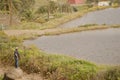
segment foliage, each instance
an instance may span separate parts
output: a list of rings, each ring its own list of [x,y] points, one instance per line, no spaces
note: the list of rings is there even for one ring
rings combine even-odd
[[[34,15],[33,17],[34,13],[34,10],[33,12],[32,8],[35,3],[35,1],[33,0],[21,0],[21,2],[20,6],[21,6],[18,10],[19,17],[23,20],[25,20],[30,21],[34,19]]]
[[[36,13],[42,13],[42,14],[47,12],[47,7],[46,6],[43,6],[39,7]]]
[[[29,9],[27,10],[22,11],[21,16],[21,21],[25,21],[23,20],[29,21],[33,21],[35,17],[34,18],[34,14],[32,10]]]
[[[27,72],[34,72],[38,73],[41,72],[43,76],[48,77],[46,78],[51,78],[52,80],[55,79],[57,80],[61,78],[66,78],[68,80],[85,79],[87,79],[91,76],[96,73],[97,69],[97,65],[96,67],[95,65],[88,62],[79,60],[73,58],[65,57],[67,56],[55,55],[48,55],[47,53],[47,56],[44,52],[40,52],[39,54],[39,51],[35,49],[35,50],[31,48],[30,49],[28,52],[26,49],[25,53],[27,53],[24,57],[24,61],[21,61],[21,67],[25,70],[27,70]]]
[[[31,8],[35,2],[33,1],[35,0],[12,0],[12,8],[15,12],[15,10],[19,11],[23,11],[21,10],[25,9],[23,10]],[[0,4],[1,9],[7,8],[5,9],[8,10],[9,10],[9,0],[0,0],[0,2],[1,6]],[[4,7],[1,7],[2,6]]]
[[[108,68],[105,70],[99,71],[98,73],[94,75],[92,79],[95,80],[120,80],[120,66],[116,66]]]
[[[10,4],[9,0],[4,0],[6,1],[2,0],[0,2],[1,6],[0,4],[0,9],[4,11],[8,11],[9,13],[9,14],[11,13],[9,12],[11,7],[12,11],[12,16],[14,14],[19,16],[20,19],[24,17],[26,20],[30,20],[30,22],[33,16],[32,14],[32,10],[31,12],[33,6],[35,2],[34,0],[10,0],[12,1],[11,6],[12,7],[9,6]]]
[[[112,0],[112,3],[115,4],[116,4],[120,6],[120,0]]]
[[[3,33],[5,32],[1,31],[0,32],[0,43],[8,41],[8,37],[6,37],[7,35]]]
[[[53,14],[60,13],[58,14],[62,13],[60,14],[64,13],[68,13],[71,12],[71,6],[70,5],[66,3],[60,4],[57,2],[52,1],[48,1],[46,4],[48,5],[43,5],[38,8],[36,12],[38,14],[42,14],[42,16],[45,15],[47,15],[47,20],[49,20],[51,15]],[[52,16],[55,17],[56,19],[56,16]],[[44,16],[43,18],[45,19]],[[58,18],[58,17],[57,16],[57,18]]]
[[[108,80],[120,80],[120,67],[119,66],[114,68],[113,68],[109,70],[105,73],[105,79]]]

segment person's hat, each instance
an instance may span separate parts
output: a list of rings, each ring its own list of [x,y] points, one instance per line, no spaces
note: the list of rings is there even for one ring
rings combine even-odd
[[[17,49],[18,49],[18,47],[14,48]]]

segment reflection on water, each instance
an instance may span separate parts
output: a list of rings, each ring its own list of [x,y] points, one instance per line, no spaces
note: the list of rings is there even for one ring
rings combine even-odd
[[[39,48],[46,51],[46,52],[53,53],[63,54],[71,56],[82,59],[90,61],[101,64],[120,64],[120,29],[107,29],[105,30],[99,30],[89,31],[74,33],[60,35],[54,36],[47,36],[39,37],[38,39],[34,40],[28,40],[23,43],[26,45],[34,44]]]
[[[111,8],[107,9],[98,11],[91,12],[87,14],[80,18],[78,18],[74,20],[71,21],[59,26],[60,27],[64,27],[62,28],[68,27],[66,28],[71,27],[77,27],[81,25],[90,24],[105,24],[109,25],[120,24],[120,8]]]

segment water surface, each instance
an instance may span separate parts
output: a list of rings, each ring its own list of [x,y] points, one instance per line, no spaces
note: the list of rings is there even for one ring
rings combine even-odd
[[[49,53],[60,54],[62,54],[75,57],[77,58],[86,60],[97,63],[98,64],[116,64],[114,65],[120,64],[120,29],[108,29],[104,30],[99,30],[89,31],[73,33],[65,34],[54,36],[43,36],[38,38],[34,40],[28,40],[23,43],[26,45],[34,44],[39,48]]]
[[[88,13],[83,16],[84,17],[78,18],[63,24],[58,27],[66,28],[67,27],[68,28],[73,27],[77,27],[81,25],[90,24],[96,24],[101,25],[102,24],[111,25],[120,24],[120,8],[111,8],[103,10],[102,10],[91,12]]]

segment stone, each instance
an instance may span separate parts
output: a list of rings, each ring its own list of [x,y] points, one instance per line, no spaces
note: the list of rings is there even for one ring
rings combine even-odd
[[[18,68],[12,68],[8,70],[4,75],[4,79],[2,80],[21,80],[23,75],[24,75],[22,69]]]

